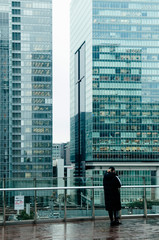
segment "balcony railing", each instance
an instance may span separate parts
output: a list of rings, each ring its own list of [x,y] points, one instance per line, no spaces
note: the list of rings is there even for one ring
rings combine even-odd
[[[104,206],[104,192],[102,186],[80,186],[66,187],[42,187],[20,188],[0,188],[0,224],[6,225],[6,223],[27,221],[35,222],[46,221],[67,221],[71,219],[95,219],[109,217]],[[155,216],[159,215],[159,185],[128,185],[121,188],[122,204],[121,216],[123,217],[140,216],[142,217]],[[136,196],[132,201],[131,199],[131,195]]]

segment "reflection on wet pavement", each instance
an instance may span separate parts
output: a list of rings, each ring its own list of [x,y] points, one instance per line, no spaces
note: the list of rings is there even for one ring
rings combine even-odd
[[[142,239],[144,240],[159,239],[159,218],[151,218],[147,219],[122,219],[122,225],[118,226],[110,227],[108,220],[84,221],[79,221],[64,223],[40,223],[36,225],[13,225],[4,227],[0,226],[0,240],[123,240],[123,239],[127,240],[131,239],[134,240],[138,240]]]

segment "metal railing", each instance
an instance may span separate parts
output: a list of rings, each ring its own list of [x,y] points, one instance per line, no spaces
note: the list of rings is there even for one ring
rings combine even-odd
[[[63,191],[62,198],[63,196],[63,204],[59,203],[59,209],[60,209],[62,205],[63,213],[63,217],[59,218],[61,219],[59,220],[66,221],[70,218],[68,217],[67,216],[67,211],[75,211],[76,208],[80,209],[81,206],[77,205],[79,204],[70,205],[68,208],[67,203],[68,191],[75,191],[79,190],[84,191],[89,190],[90,197],[85,197],[86,201],[87,201],[88,198],[90,203],[91,200],[91,202],[89,210],[90,215],[88,217],[89,219],[93,219],[97,218],[96,213],[95,215],[96,208],[100,208],[100,204],[96,205],[95,202],[95,191],[99,190],[104,193],[103,186],[75,186],[71,187],[42,187],[20,188],[0,188],[0,193],[2,197],[3,206],[2,207],[2,212],[3,218],[1,222],[4,225],[9,222],[6,220],[7,212],[6,214],[6,209],[12,209],[7,206],[8,205],[8,201],[10,201],[10,198],[7,199],[7,194],[13,198],[17,193],[22,192],[24,195],[27,191],[32,192],[32,196],[34,199],[32,208],[34,211],[34,216],[32,220],[31,221],[35,223],[42,220],[38,218],[38,210],[37,206],[38,204],[37,197],[38,199],[38,194],[41,190],[43,193],[44,198],[48,194],[50,198],[50,191]],[[146,217],[151,215],[155,216],[158,214],[148,214],[147,210],[147,203],[146,190],[149,189],[157,189],[158,192],[159,190],[159,185],[133,185],[131,186],[122,186],[121,191],[124,190],[142,189],[142,193],[144,194],[140,197],[142,197],[143,209],[143,214],[140,214],[140,216]],[[86,202],[86,210],[84,211],[88,211],[88,203]],[[73,219],[78,219],[79,217],[74,215]],[[79,197],[75,192],[75,198]],[[103,216],[101,217],[106,217],[106,213],[105,216],[103,211]],[[156,206],[159,206],[159,200],[157,200],[158,205]],[[55,218],[51,220],[58,221]],[[83,219],[86,217],[80,217],[80,219],[83,218]],[[81,196],[84,196],[83,192]],[[44,193],[47,191],[47,194],[45,194]],[[54,206],[54,201],[53,203],[53,208]],[[103,208],[104,210],[104,206],[103,204]],[[72,208],[70,207],[75,206]]]

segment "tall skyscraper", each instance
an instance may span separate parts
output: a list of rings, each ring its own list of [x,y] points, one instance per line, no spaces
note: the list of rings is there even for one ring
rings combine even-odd
[[[159,1],[138,0],[130,1],[115,0],[111,1],[107,0],[72,0],[71,7],[71,50],[70,54],[71,72],[71,140],[70,145],[71,161],[76,163],[76,175],[82,176],[84,168],[88,173],[95,169],[98,178],[102,171],[112,164],[118,167],[120,175],[132,176],[135,182],[136,176],[147,176],[151,177],[159,174],[159,83],[159,29],[158,25],[159,17]]]
[[[0,99],[1,101],[0,108],[0,178],[40,178],[52,176],[52,0],[6,0],[0,2],[0,66],[1,70],[0,75]]]

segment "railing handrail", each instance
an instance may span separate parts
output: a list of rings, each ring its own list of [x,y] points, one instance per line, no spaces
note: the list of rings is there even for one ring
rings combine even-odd
[[[4,225],[10,220],[5,217],[8,217],[8,206],[11,206],[12,209],[14,207],[11,205],[7,205],[8,199],[7,201],[7,197],[11,194],[6,194],[6,192],[13,192],[15,193],[10,195],[17,195],[19,194],[14,192],[19,191],[21,191],[20,196],[22,193],[22,191],[33,191],[32,198],[33,196],[32,203],[32,210],[34,214],[34,219],[31,220],[35,223],[37,222],[41,219],[39,218],[38,217],[38,212],[39,208],[38,203],[39,199],[37,198],[38,196],[38,191],[62,190],[63,190],[63,211],[64,212],[63,216],[63,220],[67,222],[67,210],[71,211],[67,206],[67,195],[67,190],[89,189],[90,189],[91,195],[90,207],[88,208],[90,209],[92,214],[90,216],[91,219],[95,219],[95,189],[99,190],[99,189],[103,190],[103,186],[69,186],[53,187],[55,186],[49,187],[39,187],[33,186],[35,187],[31,187],[25,188],[26,187],[20,188],[0,188],[0,192],[2,196],[3,202],[3,209],[2,207],[3,215],[3,219],[2,224]],[[148,214],[147,213],[147,203],[146,192],[146,188],[159,188],[159,185],[124,185],[120,188],[125,189],[142,188],[142,195],[140,200],[143,202],[142,207],[143,205],[144,212],[143,216],[147,218]],[[59,211],[61,211],[61,202],[62,201],[58,202],[59,206]],[[75,205],[77,207],[78,205],[78,208],[81,204],[77,202]],[[79,197],[78,193],[82,191],[77,191],[77,196]],[[52,217],[52,216],[48,215],[48,219]],[[53,212],[53,208],[50,208],[52,213]],[[76,217],[75,215],[75,219],[78,219],[77,215]],[[25,193],[23,193],[23,195],[28,195]],[[104,205],[104,203],[102,203],[102,208]],[[60,215],[60,218],[62,218],[62,215]],[[104,197],[103,195],[103,199],[104,201]],[[13,202],[10,203],[13,204]],[[16,210],[18,209],[13,209]]]
[[[0,191],[33,191],[38,190],[36,191],[45,190],[65,190],[82,189],[101,189],[104,187],[102,186],[76,186],[70,187],[72,186],[66,186],[68,187],[62,186],[64,187],[39,187],[23,188],[0,188]],[[159,188],[159,185],[125,185],[120,188]]]

